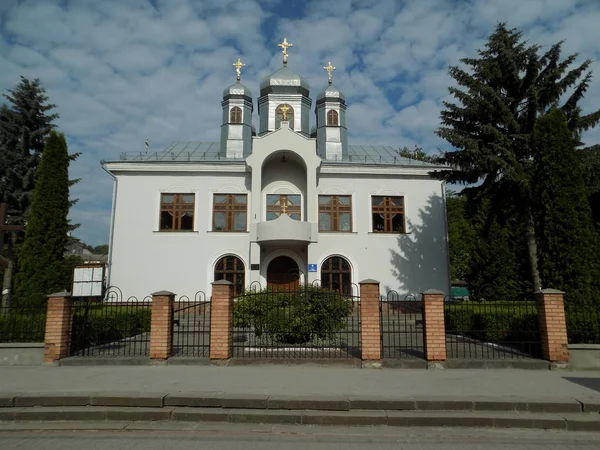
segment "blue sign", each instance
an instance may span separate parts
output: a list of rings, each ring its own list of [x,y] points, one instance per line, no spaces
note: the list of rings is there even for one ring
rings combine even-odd
[[[308,264],[308,272],[317,272],[317,264]]]

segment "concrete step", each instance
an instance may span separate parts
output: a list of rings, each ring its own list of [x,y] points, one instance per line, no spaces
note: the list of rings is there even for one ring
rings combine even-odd
[[[429,411],[365,410],[341,411],[250,409],[242,408],[165,407],[159,408],[133,407],[75,406],[73,407],[16,407],[0,409],[0,424],[9,421],[13,423],[25,422],[70,421],[79,422],[134,421],[155,422],[159,421],[178,422],[221,422],[255,424],[276,424],[338,426],[437,427],[468,427],[545,429],[579,431],[600,431],[600,413],[539,413],[512,411]]]
[[[584,397],[580,398],[558,397],[536,398],[506,397],[432,396],[401,397],[392,395],[381,397],[355,395],[351,396],[333,396],[246,394],[226,394],[219,392],[180,392],[176,393],[160,392],[153,393],[143,392],[64,392],[56,393],[44,392],[12,393],[0,392],[0,411],[13,408],[42,407],[74,407],[97,406],[154,408],[177,407],[204,408],[237,408],[267,410],[359,411],[364,410],[409,411],[490,411],[545,413],[600,413],[600,398]]]

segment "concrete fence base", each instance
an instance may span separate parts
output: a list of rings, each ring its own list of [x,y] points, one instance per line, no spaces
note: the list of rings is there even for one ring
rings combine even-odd
[[[568,347],[570,358],[570,367],[575,370],[600,370],[600,344],[570,344]]]
[[[44,343],[0,343],[0,366],[39,366],[43,364],[44,360]]]

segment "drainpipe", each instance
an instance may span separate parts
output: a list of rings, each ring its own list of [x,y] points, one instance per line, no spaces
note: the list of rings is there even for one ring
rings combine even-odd
[[[113,252],[114,230],[115,217],[116,205],[116,199],[118,183],[118,179],[102,164],[101,165],[102,169],[112,177],[114,181],[113,188],[113,195],[111,209],[110,235],[109,240],[109,251],[107,264],[106,287],[111,286],[111,282],[112,256]]]

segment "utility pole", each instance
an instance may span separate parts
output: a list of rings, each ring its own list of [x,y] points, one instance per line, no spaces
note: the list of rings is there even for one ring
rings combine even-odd
[[[12,295],[12,281],[14,266],[16,241],[18,233],[25,228],[21,225],[10,224],[8,204],[4,203],[0,203],[0,250],[2,249],[5,239],[5,233],[9,234],[7,241],[7,257],[0,256],[0,264],[4,269],[4,273],[2,289],[2,294],[0,306],[0,314],[8,314]]]

